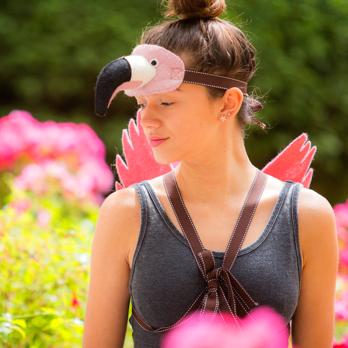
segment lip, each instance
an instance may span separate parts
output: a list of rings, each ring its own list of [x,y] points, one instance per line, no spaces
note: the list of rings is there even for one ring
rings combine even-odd
[[[158,146],[168,139],[170,138],[159,139],[153,138],[154,139],[150,139],[150,143],[152,147],[154,147]]]
[[[150,134],[149,134],[148,138],[151,140],[159,140],[168,139],[166,138],[162,138],[164,137],[157,136]]]

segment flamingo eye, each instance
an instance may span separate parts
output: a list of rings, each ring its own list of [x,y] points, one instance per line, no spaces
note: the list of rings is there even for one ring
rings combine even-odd
[[[154,66],[158,65],[158,63],[156,59],[151,60],[151,63],[150,64]]]

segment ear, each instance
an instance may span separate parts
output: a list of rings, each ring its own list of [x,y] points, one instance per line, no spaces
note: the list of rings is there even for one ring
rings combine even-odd
[[[222,108],[218,111],[221,113],[230,112],[232,116],[236,115],[240,109],[241,106],[244,98],[242,91],[237,87],[233,87],[228,89],[227,89],[223,97],[222,106]]]

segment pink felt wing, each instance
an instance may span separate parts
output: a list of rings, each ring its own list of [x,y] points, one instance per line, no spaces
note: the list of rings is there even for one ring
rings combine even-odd
[[[274,177],[284,181],[289,180],[303,184],[304,187],[309,187],[313,176],[313,169],[310,167],[317,149],[316,146],[311,146],[311,142],[308,139],[307,133],[303,133],[295,139],[280,153],[263,168],[262,171]]]
[[[157,163],[154,159],[151,148],[144,133],[143,129],[140,124],[140,111],[137,111],[136,122],[131,118],[128,124],[128,132],[124,128],[122,135],[122,143],[123,151],[127,165],[119,154],[116,157],[116,165],[117,173],[121,183],[115,181],[115,188],[116,190],[124,188],[136,183],[162,175],[170,171],[175,167],[176,163],[168,165],[162,165]]]

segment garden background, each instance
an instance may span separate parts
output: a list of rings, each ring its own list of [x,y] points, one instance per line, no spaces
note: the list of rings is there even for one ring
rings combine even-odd
[[[0,215],[0,341],[4,347],[80,347],[87,285],[90,246],[100,203],[114,189],[113,184],[118,179],[114,165],[116,153],[122,154],[121,135],[130,117],[136,117],[136,101],[121,93],[111,106],[108,118],[94,116],[94,87],[99,70],[108,62],[123,55],[128,55],[137,43],[143,28],[161,21],[160,1],[80,0],[65,1],[57,0],[33,1],[5,0],[1,2],[0,21],[0,116],[0,203],[2,208]],[[227,1],[228,11],[223,17],[235,22],[248,36],[257,49],[258,71],[248,87],[264,97],[265,107],[257,116],[272,127],[266,133],[250,127],[247,132],[246,145],[251,161],[261,168],[302,132],[307,132],[310,142],[318,148],[312,166],[314,170],[311,188],[327,198],[336,208],[341,255],[340,274],[337,299],[337,338],[348,332],[346,290],[346,236],[348,225],[348,150],[348,76],[347,72],[348,50],[348,2],[344,0],[262,0],[248,1]],[[29,148],[25,137],[31,132],[32,136]],[[128,329],[126,345],[131,345]]]

